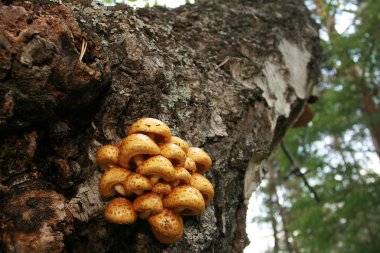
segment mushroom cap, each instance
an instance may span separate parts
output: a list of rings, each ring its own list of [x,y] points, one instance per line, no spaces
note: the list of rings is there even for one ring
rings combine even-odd
[[[188,170],[191,174],[192,173],[196,172],[196,168],[197,170],[195,162],[189,157],[186,157],[185,164],[184,163],[184,168]]]
[[[171,143],[175,144],[181,148],[186,154],[188,150],[190,146],[189,146],[188,142],[187,142],[184,140],[178,137],[174,136],[172,136],[169,141],[169,143]]]
[[[152,192],[153,192],[161,196],[164,196],[168,194],[172,191],[172,188],[170,184],[166,182],[160,181],[159,180],[152,188]]]
[[[127,137],[125,137],[121,139],[116,142],[115,146],[120,150],[121,146],[123,145],[126,140],[127,142]]]
[[[214,195],[214,188],[210,181],[205,177],[202,175],[198,173],[194,173],[191,178],[190,181],[190,185],[199,190],[203,196],[206,203],[207,204],[213,199]]]
[[[98,166],[99,166],[103,169],[113,165],[117,165],[118,164],[119,150],[116,146],[110,145],[105,145],[101,147],[100,147],[97,152],[96,155],[96,159]]]
[[[212,162],[211,158],[203,149],[195,147],[190,147],[187,153],[187,156],[193,160],[196,164],[198,174],[199,173],[203,173],[210,169]]]
[[[126,190],[126,194],[128,195],[132,195],[133,193],[137,195],[140,195],[144,193],[144,191],[147,191],[152,189],[152,185],[149,179],[146,177],[142,175],[137,173],[131,172],[125,180],[124,179],[123,185]]]
[[[162,201],[165,208],[168,208],[181,215],[198,215],[203,212],[205,208],[205,204],[203,196],[199,190],[189,185],[181,185],[176,187],[175,187],[171,193],[164,197]]]
[[[120,147],[119,160],[119,164],[123,167],[128,169],[132,167],[132,160],[135,156],[142,155],[157,155],[161,153],[160,149],[157,145],[152,139],[147,136],[143,134],[132,134],[127,137],[121,141]]]
[[[171,143],[165,143],[167,144],[160,145],[161,153],[161,155],[169,159],[174,165],[181,166],[185,163],[186,158],[186,154],[178,145]]]
[[[99,186],[98,184],[99,192],[103,197],[110,197],[114,196],[118,192],[122,194],[123,195],[125,195],[125,192],[121,191],[116,191],[115,189],[115,185],[116,187],[119,183],[121,185],[131,172],[129,170],[119,167],[110,167],[103,173],[99,181]]]
[[[170,139],[171,135],[171,131],[169,127],[164,123],[161,121],[157,119],[151,118],[141,118],[131,125],[128,131],[129,135],[137,133],[143,133],[153,137],[154,141],[159,142],[168,142]]]
[[[128,200],[124,198],[120,197],[111,200],[108,204],[105,210],[104,215],[106,220],[112,223],[123,224],[130,224],[136,221],[137,217],[137,216],[134,210],[133,211],[132,203]]]
[[[168,159],[163,156],[159,155],[156,155],[146,160],[137,168],[136,172],[147,176],[158,176],[158,177],[163,179],[166,181],[170,182],[175,180],[175,170],[172,164]]]
[[[160,213],[163,209],[163,205],[160,196],[155,193],[151,192],[138,196],[133,202],[133,208],[135,212],[139,213],[139,218],[144,219],[152,215]]]
[[[176,242],[182,238],[183,232],[184,230],[182,217],[167,209],[164,209],[161,213],[151,216],[147,219],[153,233],[156,239],[160,242],[166,244],[171,244]]]
[[[174,182],[176,186],[177,185],[182,183],[189,184],[192,177],[192,176],[188,170],[187,170],[183,167],[175,167],[176,174],[175,178],[176,178]]]

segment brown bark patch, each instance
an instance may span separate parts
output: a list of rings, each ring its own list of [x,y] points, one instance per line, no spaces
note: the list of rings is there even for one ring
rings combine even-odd
[[[70,224],[72,220],[65,210],[65,200],[62,196],[51,190],[34,190],[30,191],[25,191],[21,194],[17,195],[11,195],[1,203],[2,216],[1,214],[2,233],[2,237],[5,248],[11,252],[61,252],[64,245],[63,243],[64,235],[70,233],[72,228]]]
[[[71,10],[63,5],[55,5],[42,7],[26,1],[16,5],[0,5],[0,103],[0,129],[10,129],[29,126],[33,122],[45,120],[54,115],[57,110],[75,109],[87,106],[95,99],[107,82],[104,78],[104,73],[108,71],[107,67],[95,64],[96,52],[90,40],[83,62],[79,59],[82,41],[86,39],[86,34],[82,33],[72,14]]]

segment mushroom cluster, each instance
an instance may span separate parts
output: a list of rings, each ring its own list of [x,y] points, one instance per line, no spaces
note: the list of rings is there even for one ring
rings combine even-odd
[[[183,234],[183,224],[182,215],[199,215],[204,211],[205,207],[214,197],[214,189],[211,183],[203,174],[211,168],[212,161],[209,155],[202,149],[195,147],[190,147],[188,143],[178,137],[172,136],[170,128],[160,120],[149,118],[142,118],[132,124],[128,131],[128,136],[122,139],[114,145],[104,145],[97,152],[96,159],[99,166],[105,170],[99,182],[99,191],[102,196],[108,198],[115,197],[107,205],[104,214],[107,221],[119,224],[131,224],[139,218],[147,220],[155,237],[162,243],[170,244],[180,240]]]

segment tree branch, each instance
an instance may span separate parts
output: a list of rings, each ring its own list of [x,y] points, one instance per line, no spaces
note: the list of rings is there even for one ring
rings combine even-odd
[[[314,198],[316,202],[320,202],[321,199],[320,198],[315,190],[309,183],[304,173],[301,172],[300,167],[298,162],[291,153],[284,142],[285,141],[281,141],[281,147],[283,151],[289,160],[292,164],[293,168],[290,172],[289,174],[295,174],[297,177],[301,177],[305,185],[313,195]]]

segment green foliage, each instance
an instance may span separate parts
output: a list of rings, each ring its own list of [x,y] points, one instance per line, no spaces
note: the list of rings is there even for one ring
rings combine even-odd
[[[379,235],[380,229],[379,225],[380,221],[379,213],[380,201],[379,195],[380,191],[379,184],[379,179],[377,175],[373,175],[374,183],[364,184],[344,182],[342,183],[337,183],[334,177],[328,176],[322,187],[318,187],[322,195],[323,202],[317,203],[311,198],[302,198],[295,200],[289,213],[290,226],[290,230],[299,232],[295,239],[304,250],[303,252],[374,252],[378,252],[380,246]]]
[[[293,239],[293,251],[309,253],[376,253],[380,251],[380,164],[370,165],[370,160],[380,156],[376,147],[376,130],[380,125],[380,29],[380,1],[375,0],[357,1],[343,1],[313,0],[323,28],[327,33],[328,39],[322,42],[325,54],[322,73],[323,77],[317,92],[320,98],[318,102],[312,105],[315,116],[308,128],[294,129],[289,130],[285,139],[286,145],[297,161],[308,182],[317,193],[322,201],[316,201],[299,176],[291,172],[295,167],[281,149],[277,150],[271,167],[275,172],[264,190],[265,194],[264,201],[266,213],[258,221],[262,222],[273,223],[273,216],[278,222],[286,218],[286,224],[280,228],[289,230],[289,238],[285,238],[280,230],[278,237],[282,242]],[[353,16],[352,23],[348,30],[343,32],[337,29],[338,18],[349,13]],[[274,191],[267,188],[273,184],[284,200],[281,207],[269,201]],[[285,215],[280,216],[280,208],[285,208]],[[277,252],[290,252],[283,247]],[[373,171],[374,166],[377,170]]]

